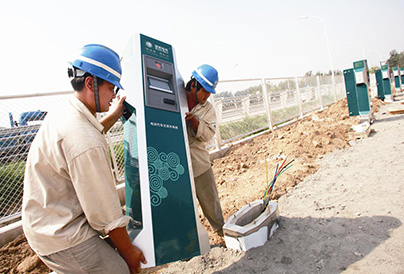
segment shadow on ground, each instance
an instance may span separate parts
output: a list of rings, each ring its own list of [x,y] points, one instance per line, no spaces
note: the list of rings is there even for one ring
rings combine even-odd
[[[382,122],[394,122],[402,120],[404,120],[404,115],[400,114],[396,114],[398,115],[393,116],[377,117],[379,118],[375,119],[374,123],[377,123],[375,124]]]
[[[373,216],[375,217],[341,218],[289,218],[281,217],[280,222],[280,227],[269,241],[263,246],[248,250],[240,260],[224,269],[213,273],[304,273],[339,273],[371,252],[390,237],[391,230],[395,229],[402,225],[401,221],[395,218],[387,216]],[[214,257],[210,263],[214,265]]]

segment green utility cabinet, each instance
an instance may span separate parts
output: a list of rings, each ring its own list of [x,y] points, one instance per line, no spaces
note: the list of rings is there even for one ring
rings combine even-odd
[[[355,116],[359,115],[358,101],[357,97],[356,88],[355,74],[353,69],[351,68],[343,71],[346,90],[347,102],[348,104],[349,116]]]
[[[383,81],[383,85],[384,93],[387,98],[387,96],[391,97],[392,94],[391,89],[390,78],[389,73],[389,69],[388,65],[382,65],[381,69],[382,73]]]
[[[364,116],[369,115],[370,111],[369,86],[369,75],[367,63],[367,60],[361,60],[353,63],[354,67],[353,69],[355,74],[356,88],[357,97],[358,105],[359,115]]]
[[[402,69],[400,70],[401,78],[401,83],[403,86],[404,80],[404,69]]]
[[[401,91],[401,87],[400,74],[400,68],[398,66],[394,66],[396,67],[393,67],[394,82],[395,84],[396,92],[397,92]]]
[[[379,69],[380,70],[375,70],[376,82],[378,98],[384,100],[385,98],[383,86],[383,79],[381,70]]]

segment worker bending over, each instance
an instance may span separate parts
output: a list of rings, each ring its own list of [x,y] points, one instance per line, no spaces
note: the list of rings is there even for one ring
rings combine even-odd
[[[22,213],[23,228],[29,244],[45,264],[58,273],[72,273],[76,274],[87,273],[133,273],[140,272],[140,262],[146,263],[142,251],[131,243],[126,230],[129,220],[128,216],[123,215],[111,167],[108,147],[104,135],[122,114],[124,98],[118,98],[118,102],[114,104],[109,114],[100,121],[96,120],[96,113],[109,111],[111,102],[115,97],[115,87],[120,88],[121,66],[118,54],[103,45],[92,44],[84,46],[80,55],[71,63],[72,67],[69,71],[74,94],[65,104],[49,112],[43,122],[31,146],[26,164]],[[100,236],[109,236],[117,251],[105,241]]]
[[[189,111],[186,115],[188,138],[197,197],[202,209],[203,213],[210,223],[214,231],[223,237],[223,229],[224,221],[214,176],[210,160],[209,153],[206,148],[208,142],[214,137],[216,128],[216,115],[213,106],[207,101],[210,95],[216,93],[215,88],[218,82],[218,73],[214,67],[205,64],[197,68],[192,74],[191,80],[187,83],[185,88],[186,92]]]

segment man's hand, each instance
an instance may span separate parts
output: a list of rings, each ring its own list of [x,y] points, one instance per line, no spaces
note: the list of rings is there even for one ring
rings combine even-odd
[[[122,114],[124,107],[123,103],[126,98],[126,96],[121,97],[119,96],[118,95],[111,105],[109,111],[109,115],[117,119],[115,121],[119,119],[122,115]]]
[[[122,115],[122,114],[124,107],[123,103],[126,98],[126,96],[120,97],[118,95],[112,104],[109,111],[107,115],[100,120],[100,122],[104,127],[104,133],[108,132],[108,131]]]
[[[137,247],[132,245],[132,247],[123,254],[120,251],[121,256],[123,257],[127,264],[131,273],[132,274],[136,273],[140,273],[141,269],[140,262],[144,264],[148,263],[147,262],[142,251]]]
[[[199,125],[199,121],[194,115],[192,112],[187,112],[186,115],[185,120],[189,123],[191,127],[194,131],[196,134]]]
[[[109,232],[109,236],[114,245],[118,250],[120,254],[127,264],[131,274],[140,273],[141,269],[140,262],[146,264],[147,262],[144,256],[142,251],[137,247],[133,245],[130,240],[125,227],[120,227],[122,228],[117,228]]]

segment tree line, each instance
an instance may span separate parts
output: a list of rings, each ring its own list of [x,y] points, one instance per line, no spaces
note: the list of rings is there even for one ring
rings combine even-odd
[[[399,53],[397,50],[393,49],[394,50],[391,50],[389,54],[390,54],[389,58],[385,61],[386,65],[387,63],[391,72],[392,70],[392,68],[398,66],[398,67],[403,68],[404,66],[404,50]],[[372,66],[369,70],[370,73],[374,73],[376,69],[377,70],[381,69],[380,66]]]
[[[224,98],[231,97],[244,96],[250,94],[262,94],[262,89],[261,85],[255,85],[257,86],[252,86],[246,89],[237,91],[233,93],[230,91],[225,91],[221,92],[214,97],[218,98]],[[318,72],[308,71],[304,74],[304,78],[299,79],[299,87],[314,86],[316,85],[316,76],[331,76],[332,74],[330,69],[328,72]],[[269,93],[274,92],[288,90],[294,90],[296,86],[295,80],[291,79],[287,79],[289,80],[281,81],[275,85],[275,83],[267,82],[267,89]],[[397,50],[394,49],[390,51],[390,57],[384,62],[389,65],[389,69],[392,70],[393,67],[397,66],[404,69],[404,50],[399,53]],[[331,77],[325,77],[322,84],[331,84]],[[376,70],[381,68],[377,66],[374,66],[369,69],[369,73],[374,73],[375,69]],[[342,75],[342,71],[338,70],[334,70],[334,75]]]

